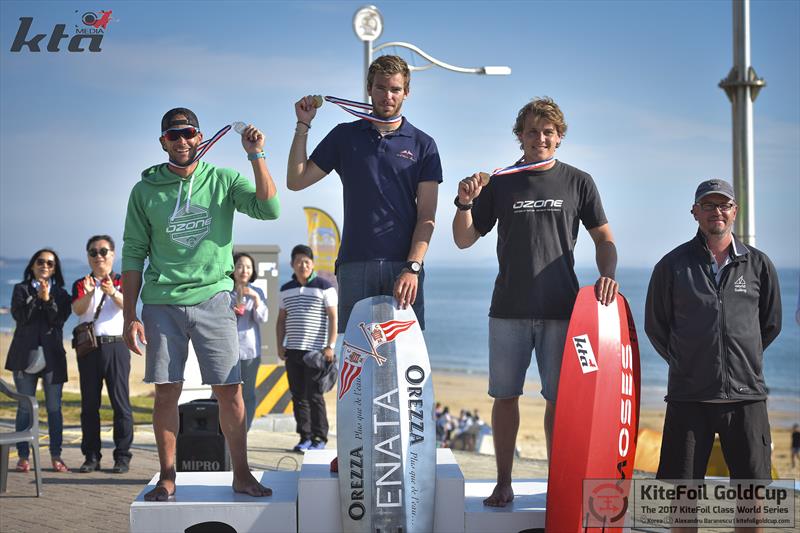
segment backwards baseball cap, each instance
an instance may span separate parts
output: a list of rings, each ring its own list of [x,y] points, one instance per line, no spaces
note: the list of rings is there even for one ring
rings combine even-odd
[[[735,201],[735,195],[732,185],[726,181],[721,179],[710,179],[712,180],[707,180],[700,183],[695,192],[695,203],[697,203],[704,197],[710,194],[720,194],[729,198],[730,199]]]
[[[178,126],[193,126],[199,129],[199,122],[196,114],[187,108],[179,107],[170,110],[164,115],[161,121],[161,131],[163,132],[171,128]],[[181,116],[182,114],[183,118],[175,118]]]
[[[291,260],[294,261],[296,255],[301,254],[305,255],[313,260],[313,252],[311,248],[306,245],[300,244],[295,246],[292,250],[291,255]]]

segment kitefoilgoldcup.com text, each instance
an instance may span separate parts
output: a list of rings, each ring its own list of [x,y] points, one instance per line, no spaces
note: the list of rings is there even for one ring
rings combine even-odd
[[[794,480],[660,480],[635,478],[628,480],[584,480],[583,493],[585,527],[611,526],[641,527],[645,526],[666,527],[682,526],[717,527],[753,526],[790,528],[795,527],[795,515],[796,497],[794,489]]]

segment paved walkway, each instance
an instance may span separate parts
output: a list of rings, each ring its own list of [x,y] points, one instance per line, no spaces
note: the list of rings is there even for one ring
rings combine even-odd
[[[80,429],[76,427],[65,428],[62,458],[75,472],[60,474],[51,469],[45,439],[43,449],[43,495],[37,499],[33,472],[23,473],[9,472],[8,491],[0,496],[0,533],[77,532],[127,532],[129,528],[129,509],[132,502],[158,471],[158,459],[151,425],[136,426],[131,470],[125,475],[111,474],[113,445],[110,427],[103,428],[104,455],[101,472],[81,474],[76,471],[84,459],[80,451]],[[294,470],[299,468],[303,457],[290,451],[297,441],[295,433],[275,432],[259,428],[258,422],[248,434],[250,465],[255,470]],[[454,451],[465,479],[495,479],[495,457],[466,452]],[[514,467],[514,478],[542,478],[547,476],[546,461],[517,458]],[[800,497],[795,493],[796,517],[800,514]],[[16,454],[13,450],[8,464],[12,469],[16,462]],[[703,529],[704,533],[722,533],[721,529]],[[794,531],[787,529],[770,529],[770,532]],[[329,446],[335,446],[335,436],[331,436]]]

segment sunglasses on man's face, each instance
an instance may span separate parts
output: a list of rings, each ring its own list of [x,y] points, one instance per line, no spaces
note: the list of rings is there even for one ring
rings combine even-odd
[[[199,134],[199,130],[192,126],[186,126],[188,127],[171,128],[161,133],[166,140],[173,142],[176,141],[181,137],[187,140],[193,139],[195,137]]]
[[[40,258],[36,258],[36,265],[39,266],[46,266],[51,269],[55,266],[55,262],[52,260]]]
[[[103,257],[107,256],[110,250],[107,248],[103,247],[98,249],[93,248],[89,250],[88,251],[88,255],[94,258],[98,256],[99,255]]]

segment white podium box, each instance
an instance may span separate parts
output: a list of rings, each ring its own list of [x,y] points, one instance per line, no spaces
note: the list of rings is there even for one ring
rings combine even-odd
[[[154,488],[158,480],[158,473],[139,494],[132,504],[130,510],[130,533],[150,533],[183,532],[190,526],[207,522],[228,523],[237,533],[254,532],[293,532],[297,530],[297,517],[296,510],[298,473],[289,471],[251,472],[261,483],[273,490],[272,496],[260,498],[234,493],[231,487],[233,472],[178,472],[176,480],[177,486],[175,496],[166,502],[144,502],[144,494]]]
[[[496,483],[494,480],[488,481],[467,481],[465,485],[465,533],[483,533],[489,531],[496,533],[513,533],[532,528],[545,528],[545,512],[547,488],[547,482],[544,478],[534,480],[522,480],[512,482],[512,487],[515,497],[513,501],[504,508],[484,506],[483,500],[490,495]]]
[[[342,533],[342,525],[340,513],[338,474],[330,472],[330,463],[336,455],[336,450],[306,451],[298,482],[298,533]],[[434,529],[437,533],[464,533],[464,523],[461,519],[464,515],[464,477],[450,449],[437,449],[437,457]]]

